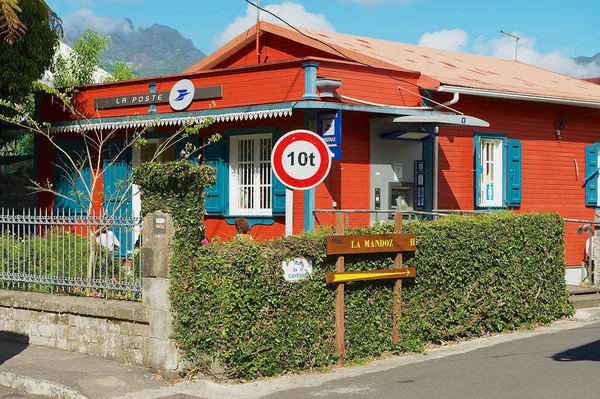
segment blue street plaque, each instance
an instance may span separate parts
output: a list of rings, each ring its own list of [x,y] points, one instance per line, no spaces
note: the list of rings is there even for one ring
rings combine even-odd
[[[317,134],[321,136],[327,144],[332,155],[332,160],[341,160],[342,154],[342,111],[340,110],[334,111],[322,112],[317,114]]]

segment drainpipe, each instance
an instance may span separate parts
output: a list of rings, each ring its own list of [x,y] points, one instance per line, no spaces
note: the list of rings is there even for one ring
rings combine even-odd
[[[317,68],[319,64],[315,62],[310,61],[302,64],[305,74],[305,92],[302,97],[302,100],[319,100],[320,98],[317,92]]]
[[[435,107],[434,106],[435,110],[438,110],[443,107],[446,108],[451,106],[455,104],[459,101],[460,93],[456,92],[455,92],[453,97],[452,100],[449,101],[439,105]]]
[[[433,149],[433,171],[432,176],[433,174],[432,191],[433,191],[432,208],[434,211],[438,209],[438,139],[439,127],[435,125],[434,129],[434,133],[432,145]]]

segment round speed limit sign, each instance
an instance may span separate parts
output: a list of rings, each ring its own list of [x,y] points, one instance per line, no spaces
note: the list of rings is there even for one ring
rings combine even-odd
[[[306,190],[314,187],[321,183],[329,173],[331,166],[331,155],[326,143],[319,135],[307,130],[295,130],[286,134],[277,142],[273,148],[271,156],[272,169],[279,180],[288,187],[297,190]]]

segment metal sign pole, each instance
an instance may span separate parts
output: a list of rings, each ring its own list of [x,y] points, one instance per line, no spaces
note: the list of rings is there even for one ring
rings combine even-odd
[[[285,227],[285,236],[293,236],[293,212],[294,202],[293,200],[294,192],[292,189],[286,188],[286,194]]]
[[[335,313],[335,324],[336,336],[335,334],[336,351],[340,357],[339,360],[339,365],[343,365],[345,360],[345,349],[344,326],[344,295],[345,283],[339,283],[337,287],[337,291],[335,303],[336,312]],[[336,235],[344,235],[345,223],[345,219],[343,211],[336,213]],[[336,273],[343,273],[345,268],[344,259],[344,255],[339,255],[336,264]]]

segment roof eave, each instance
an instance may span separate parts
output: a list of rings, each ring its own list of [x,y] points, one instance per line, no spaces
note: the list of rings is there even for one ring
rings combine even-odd
[[[215,51],[184,71],[184,73],[197,72],[212,68],[252,42],[256,40],[256,24],[227,43]],[[259,32],[259,36],[264,33],[261,29]]]
[[[600,101],[548,96],[500,91],[448,85],[441,84],[436,91],[450,93],[457,93],[482,97],[523,101],[536,102],[555,104],[575,106],[590,108],[600,108]]]

